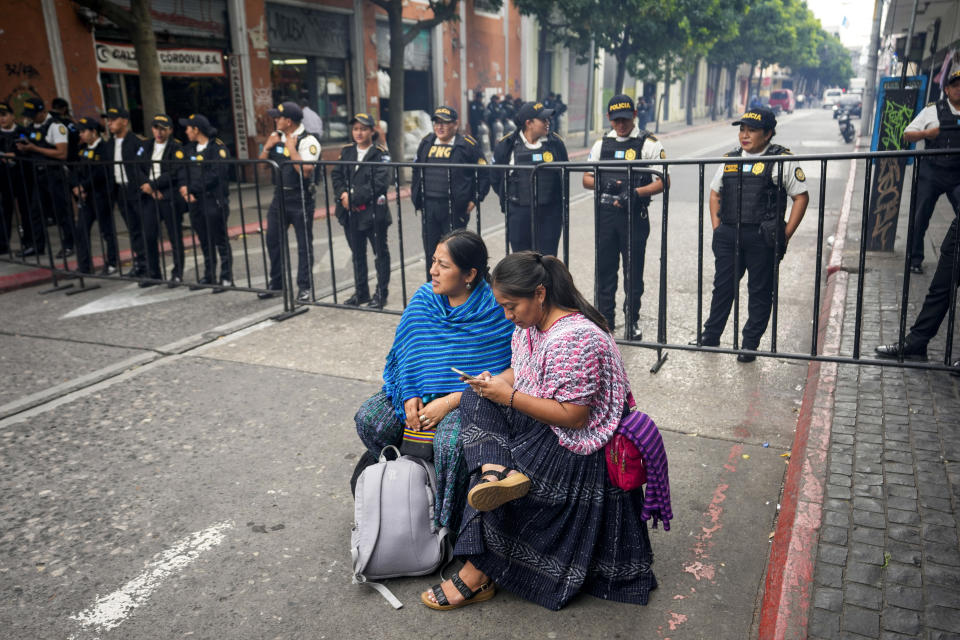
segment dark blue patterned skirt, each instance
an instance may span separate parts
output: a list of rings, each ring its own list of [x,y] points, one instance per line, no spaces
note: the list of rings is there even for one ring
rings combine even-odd
[[[642,491],[624,492],[610,485],[602,451],[582,456],[562,447],[550,427],[519,412],[494,404],[469,390],[463,393],[460,405],[464,423],[461,437],[467,468],[476,484],[482,463],[500,464],[526,474],[532,481],[528,495],[484,514],[466,507],[454,554],[472,562],[499,586],[551,610],[558,610],[580,591],[605,599],[645,605],[657,582],[652,570],[653,555],[645,522],[641,521]]]
[[[453,534],[457,531],[465,505],[469,478],[463,458],[462,449],[459,442],[461,429],[460,410],[454,409],[437,425],[434,440],[434,464],[437,480],[437,493],[435,505],[435,522],[439,527],[448,526]],[[397,418],[390,397],[381,390],[362,404],[355,415],[358,435],[371,454],[378,457],[385,446],[392,445],[400,447],[404,424]]]

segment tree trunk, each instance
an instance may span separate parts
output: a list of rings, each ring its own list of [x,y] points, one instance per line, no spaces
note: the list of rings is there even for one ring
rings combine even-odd
[[[626,55],[621,56],[619,51],[616,56],[617,65],[616,72],[614,93],[619,94],[623,93],[623,87],[625,79],[626,67]]]
[[[156,40],[149,8],[149,0],[133,0],[131,4],[131,14],[135,21],[135,25],[129,34],[133,44],[137,61],[143,112],[144,129],[148,130],[147,123],[151,121],[154,116],[166,112],[159,62],[158,58]]]
[[[545,85],[551,70],[546,68],[547,29],[541,24],[538,29],[538,50],[537,54],[538,70],[536,95],[534,96],[535,102],[545,98],[547,93]]]
[[[387,141],[388,147],[392,160],[399,162],[404,161],[404,134],[403,127],[404,105],[404,39],[402,15],[402,1],[394,0],[390,5],[388,12],[390,39],[390,96]]]
[[[761,90],[763,74],[765,66],[761,65],[759,68],[759,73],[757,81],[756,95],[759,97],[760,90]]]
[[[669,62],[666,67],[664,79],[663,110],[663,121],[665,122],[669,120],[670,107],[671,79],[671,67]]]
[[[686,122],[688,126],[693,125],[694,118],[693,113],[694,104],[697,91],[699,68],[699,59],[695,64],[693,74],[688,74],[686,108]]]
[[[726,109],[728,118],[732,118],[734,110],[733,109],[735,96],[737,91],[737,65],[728,66],[728,84],[729,86],[726,98]]]

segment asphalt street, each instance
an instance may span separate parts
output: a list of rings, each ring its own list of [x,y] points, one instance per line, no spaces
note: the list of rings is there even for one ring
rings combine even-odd
[[[6,383],[0,390],[0,500],[0,635],[13,638],[352,638],[461,637],[492,633],[505,638],[749,638],[755,631],[772,532],[807,373],[805,362],[769,356],[744,366],[729,355],[673,351],[658,374],[649,373],[657,352],[628,344],[621,347],[638,404],[659,423],[670,458],[674,519],[671,531],[651,530],[659,587],[646,608],[582,597],[560,612],[552,613],[502,592],[492,602],[441,615],[418,605],[418,593],[436,581],[437,576],[389,581],[405,608],[394,612],[375,591],[350,583],[349,537],[353,505],[347,481],[361,449],[351,420],[358,404],[376,390],[398,317],[322,306],[279,323],[270,319],[281,307],[241,290],[220,295],[105,281],[101,289],[70,297],[26,288],[0,295],[0,360]],[[666,262],[660,263],[662,212],[654,200],[641,321],[646,336],[655,335],[659,270],[667,268],[668,341],[682,344],[696,335],[698,228],[706,229],[702,302],[709,305],[712,263],[709,226],[698,209],[697,168],[672,169]],[[781,266],[778,349],[799,353],[810,348],[820,180],[826,180],[824,236],[834,233],[850,161],[837,161],[823,175],[815,164],[805,165],[811,206]],[[802,111],[783,118],[775,140],[799,153],[846,151],[828,111]],[[590,199],[576,188],[571,213],[570,266],[580,288],[593,297],[593,220]],[[735,128],[720,125],[664,139],[668,157],[715,157],[736,145]],[[502,220],[486,221],[496,207],[492,197],[484,203],[483,230],[494,261],[503,255]],[[408,295],[422,279],[422,254],[409,253]],[[349,252],[334,241],[334,272],[348,270]],[[331,258],[318,255],[316,274],[329,278]],[[401,309],[400,288],[392,288],[391,309]],[[729,326],[722,344],[733,345]]]

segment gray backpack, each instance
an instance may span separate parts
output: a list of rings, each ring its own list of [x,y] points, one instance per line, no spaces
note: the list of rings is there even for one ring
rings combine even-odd
[[[355,496],[355,518],[351,536],[351,548],[353,567],[353,583],[366,583],[379,592],[397,610],[403,605],[385,585],[370,581],[403,576],[418,576],[434,573],[452,554],[448,527],[437,528],[434,522],[436,479],[433,465],[417,457],[401,456],[396,446],[388,446],[381,451],[379,462],[364,469],[357,482]],[[385,454],[389,448],[396,453],[396,459],[388,460]]]

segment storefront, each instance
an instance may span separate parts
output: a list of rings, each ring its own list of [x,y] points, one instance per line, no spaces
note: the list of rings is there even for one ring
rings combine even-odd
[[[404,111],[412,111],[421,110],[431,114],[434,107],[434,77],[432,63],[431,31],[420,31],[411,43],[407,45],[404,51]],[[377,60],[380,71],[388,76],[390,64],[390,41],[389,24],[387,20],[378,18],[376,26]],[[387,120],[391,101],[383,88],[380,95],[381,118]],[[381,83],[381,87],[389,88],[388,83]]]
[[[191,113],[204,113],[219,131],[218,135],[235,154],[237,148],[230,86],[227,69],[228,36],[226,30],[227,0],[151,0],[150,5],[157,45],[166,110],[175,118],[187,116]],[[130,110],[133,130],[150,135],[149,124],[153,114],[143,114],[139,74],[133,47],[126,34],[105,20],[99,19],[94,25],[96,62],[106,107],[123,106]]]
[[[192,113],[204,113],[219,130],[219,135],[234,152],[233,115],[230,106],[230,91],[225,73],[224,56],[220,50],[193,48],[160,48],[158,52],[166,108],[174,118],[185,117]],[[133,130],[149,133],[148,123],[153,114],[143,114],[137,63],[133,45],[124,43],[97,41],[95,45],[97,63],[104,94],[105,103],[108,107],[126,105],[130,111]]]
[[[346,141],[349,137],[347,124],[353,107],[350,61],[350,16],[344,13],[316,10],[267,2],[266,8],[270,63],[270,78],[274,105],[285,100],[304,101],[319,114],[323,122],[322,142]]]

